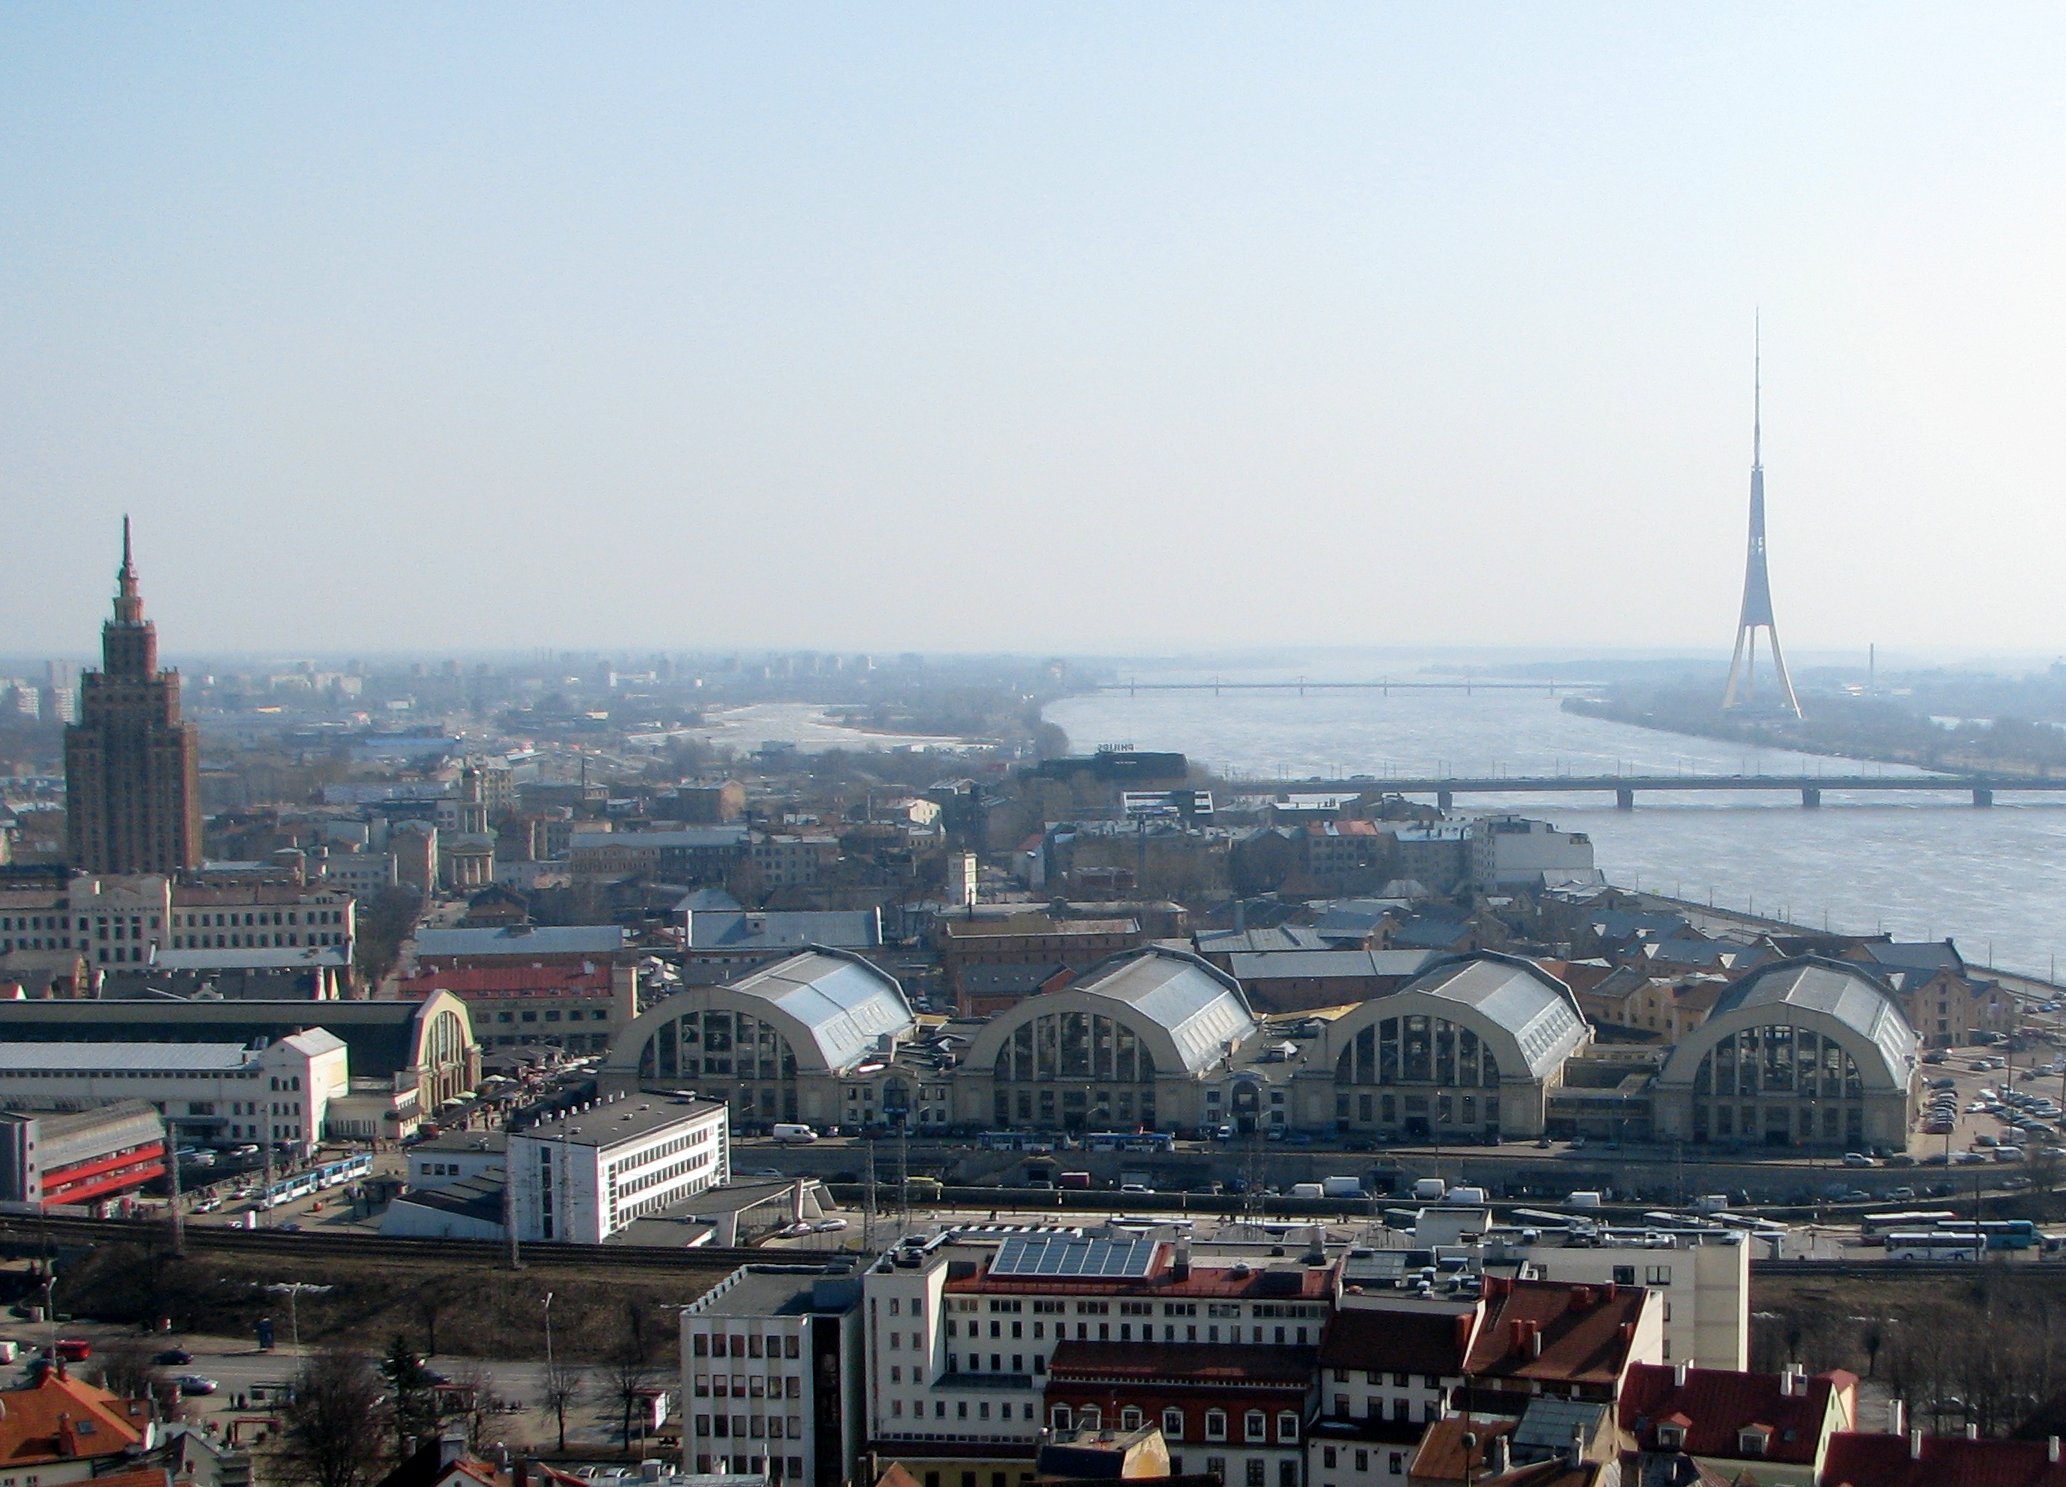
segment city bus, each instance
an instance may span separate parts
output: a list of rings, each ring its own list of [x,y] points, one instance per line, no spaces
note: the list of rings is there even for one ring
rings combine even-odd
[[[1895,1232],[1922,1232],[1942,1227],[1955,1221],[1958,1216],[1951,1210],[1933,1210],[1929,1211],[1905,1211],[1866,1215],[1860,1221],[1861,1238],[1868,1244],[1882,1243],[1887,1234]]]
[[[1984,1235],[1940,1230],[1926,1232],[1886,1234],[1884,1241],[1889,1260],[1913,1260],[1977,1262],[1989,1243]]]
[[[2009,1220],[1985,1220],[1978,1223],[1977,1232],[1986,1239],[1986,1247],[1991,1250],[2019,1250],[2039,1247],[2043,1238],[2034,1221],[2023,1219]],[[1938,1225],[1937,1232],[1971,1236],[1977,1227],[1971,1220]]]

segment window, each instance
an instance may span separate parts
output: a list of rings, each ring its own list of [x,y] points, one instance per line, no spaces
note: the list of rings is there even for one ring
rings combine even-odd
[[[1052,1428],[1059,1431],[1065,1431],[1072,1428],[1072,1411],[1068,1405],[1054,1405],[1051,1410],[1050,1423]]]
[[[1292,1411],[1281,1411],[1277,1418],[1277,1437],[1280,1442],[1289,1443],[1297,1440],[1299,1421],[1297,1413]]]
[[[1246,1412],[1244,1420],[1244,1437],[1248,1442],[1257,1443],[1267,1441],[1267,1418],[1265,1412],[1260,1410],[1251,1410]]]
[[[1167,1441],[1180,1441],[1183,1437],[1184,1416],[1181,1408],[1169,1407],[1163,1411],[1161,1419],[1162,1433]]]
[[[1266,1464],[1260,1457],[1249,1457],[1246,1463],[1246,1487],[1267,1487]]]
[[[1132,1406],[1122,1408],[1120,1420],[1121,1429],[1131,1432],[1142,1428],[1144,1421],[1143,1412],[1138,1407]]]
[[[1205,1436],[1208,1441],[1224,1441],[1227,1437],[1228,1418],[1225,1411],[1217,1408],[1207,1411],[1205,1418]]]

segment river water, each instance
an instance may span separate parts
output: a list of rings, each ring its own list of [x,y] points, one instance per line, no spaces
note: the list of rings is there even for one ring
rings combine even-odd
[[[1598,865],[1614,882],[1849,932],[1887,931],[1902,939],[1955,937],[1968,959],[2027,974],[2051,976],[2066,954],[2066,796],[2003,797],[1992,809],[1975,809],[1966,795],[1890,796],[1825,792],[1821,810],[1802,809],[1797,794],[1743,792],[1642,793],[1630,813],[1594,797],[1509,795],[1458,799],[1458,811],[1515,810],[1591,835]],[[1080,752],[1112,741],[1185,752],[1197,762],[1230,776],[1266,779],[1353,775],[1675,773],[1917,773],[1901,767],[1745,747],[1577,716],[1545,692],[1242,692],[1090,693],[1061,700],[1045,710]],[[1413,677],[1418,667],[1394,661],[1378,669],[1336,658],[1278,670],[1130,671],[1134,681],[1277,680],[1304,675],[1338,681]]]

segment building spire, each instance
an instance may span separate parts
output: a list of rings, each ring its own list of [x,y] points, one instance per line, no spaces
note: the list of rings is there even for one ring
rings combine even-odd
[[[122,564],[118,571],[118,594],[114,604],[115,617],[118,622],[133,625],[142,622],[143,609],[138,578],[133,560],[130,518],[125,513],[122,524]]]
[[[1754,469],[1761,469],[1761,311],[1754,311],[1754,454],[1753,463]]]

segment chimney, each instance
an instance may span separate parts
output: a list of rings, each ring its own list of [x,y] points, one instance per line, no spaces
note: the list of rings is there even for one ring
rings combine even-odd
[[[1172,1278],[1179,1282],[1189,1280],[1191,1272],[1191,1242],[1189,1234],[1179,1234],[1175,1242],[1175,1249],[1172,1270]]]
[[[1565,1456],[1565,1465],[1568,1470],[1577,1471],[1582,1467],[1585,1461],[1585,1437],[1582,1427],[1574,1426]]]
[[[1896,1436],[1903,1434],[1906,1426],[1905,1405],[1899,1398],[1888,1401],[1888,1432]]]
[[[1965,1426],[1964,1435],[1965,1440],[1976,1441],[1978,1438],[1978,1427],[1976,1423],[1969,1423]]]
[[[1908,1431],[1909,1455],[1911,1461],[1920,1461],[1923,1453],[1924,1432],[1919,1428],[1913,1428]]]
[[[1539,1326],[1531,1324],[1528,1331],[1528,1353],[1531,1358],[1540,1358],[1543,1347],[1543,1339]]]
[[[1673,1364],[1674,1387],[1682,1389],[1686,1386],[1688,1374],[1688,1364],[1682,1360]]]
[[[1505,1474],[1510,1468],[1511,1462],[1509,1441],[1506,1433],[1492,1435],[1486,1442],[1484,1460],[1488,1474],[1495,1477]]]
[[[466,1437],[460,1433],[448,1433],[440,1436],[438,1443],[439,1464],[441,1468],[450,1466],[466,1454]]]
[[[2049,1463],[2054,1464],[2060,1463],[2062,1456],[2061,1448],[2062,1444],[2061,1439],[2058,1435],[2047,1436],[2047,1458]]]

